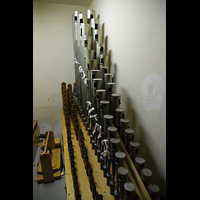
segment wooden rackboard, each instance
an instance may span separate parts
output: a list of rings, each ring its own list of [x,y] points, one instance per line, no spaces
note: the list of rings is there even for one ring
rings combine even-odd
[[[92,144],[90,144],[90,136],[87,135],[87,131],[85,131],[85,126],[84,128],[83,123],[81,120],[80,116],[77,114],[79,122],[79,124],[81,128],[85,138],[85,144],[87,148],[88,152],[88,155],[89,161],[91,164],[93,168],[93,173],[94,181],[96,185],[96,189],[98,194],[102,194],[104,200],[114,200],[114,196],[110,194],[110,188],[111,187],[107,186],[107,179],[103,177],[103,170],[100,169],[100,164],[101,163],[97,162],[97,155],[96,157],[95,152],[92,148]],[[112,168],[110,171],[112,172]]]
[[[77,114],[80,128],[81,128],[85,138],[85,144],[87,148],[88,152],[88,158],[93,168],[93,173],[94,181],[96,185],[96,189],[98,194],[102,194],[104,200],[114,200],[114,196],[110,194],[110,188],[107,184],[107,179],[103,177],[103,170],[100,169],[100,163],[97,162],[97,157],[94,150],[93,151],[92,146],[90,143],[90,136],[87,135],[87,131],[85,129],[78,113]],[[90,191],[88,178],[86,173],[78,142],[76,139],[72,124],[71,122],[72,134],[72,143],[74,147],[75,161],[78,174],[78,178],[81,195],[83,199],[92,199],[92,192]],[[123,151],[126,155],[124,166],[129,170],[128,177],[127,181],[131,181],[135,185],[135,189],[136,193],[140,198],[142,200],[151,200],[151,199],[138,173],[125,147],[122,141],[120,141],[120,151]],[[74,194],[73,183],[71,172],[71,166],[69,158],[67,143],[67,136],[64,118],[63,109],[61,109],[62,115],[63,134],[64,152],[65,157],[66,183],[66,189],[68,194],[67,197],[68,200],[75,200]],[[120,138],[119,134],[117,132],[117,137]],[[110,170],[112,173],[112,166]]]
[[[75,165],[77,173],[79,186],[81,197],[83,199],[92,199],[92,194],[90,190],[90,187],[87,175],[85,169],[83,159],[82,159],[78,141],[77,142],[75,134],[72,123],[71,121],[71,128],[72,126],[71,134],[72,144],[74,148],[74,157]],[[75,192],[73,186],[73,182],[71,170],[71,165],[68,150],[67,135],[65,123],[65,119],[64,115],[63,110],[61,110],[62,114],[62,119],[63,139],[64,152],[65,166],[66,185],[67,199],[68,200],[75,200]]]

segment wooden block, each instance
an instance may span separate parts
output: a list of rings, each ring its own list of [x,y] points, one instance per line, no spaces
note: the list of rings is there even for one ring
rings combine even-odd
[[[55,148],[57,149],[52,149],[51,156],[51,160],[52,170],[55,171],[61,168],[61,149],[59,148]],[[37,171],[38,174],[42,174],[42,170],[41,161],[39,160]]]
[[[44,183],[46,183],[53,182],[54,180],[52,167],[51,163],[51,159],[50,154],[48,149],[46,154],[46,152],[41,152],[40,158],[42,170],[43,175],[44,179]]]
[[[61,148],[61,143],[60,138],[54,138],[55,146],[55,148]],[[42,143],[42,149],[44,149],[46,141],[46,139],[44,139]]]

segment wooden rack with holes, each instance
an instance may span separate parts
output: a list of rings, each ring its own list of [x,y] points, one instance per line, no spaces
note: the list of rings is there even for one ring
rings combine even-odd
[[[96,190],[98,194],[102,194],[104,200],[114,200],[114,196],[110,195],[110,187],[106,185],[107,180],[103,176],[103,170],[100,169],[100,163],[97,162],[97,156],[95,156],[95,151],[91,147],[90,140],[90,136],[87,135],[87,131],[85,129],[78,113],[77,114],[79,121],[80,128],[81,128],[85,138],[85,144],[88,150],[88,155],[90,163],[92,164],[94,181],[96,185]],[[93,199],[92,194],[84,166],[83,160],[82,159],[78,141],[76,139],[74,128],[71,121],[71,137],[74,148],[74,153],[75,161],[77,164],[76,166],[79,179],[79,187],[82,199]],[[131,181],[135,185],[135,189],[136,193],[140,198],[142,200],[151,200],[151,199],[138,173],[125,147],[122,141],[120,141],[120,151],[122,151],[127,155],[124,162],[124,166],[129,170],[128,177],[127,181]],[[63,140],[64,147],[65,165],[66,184],[67,196],[67,200],[75,200],[74,191],[72,180],[71,168],[69,158],[67,139],[67,135],[66,131],[65,120],[63,109],[61,109],[62,118]],[[119,134],[117,132],[117,137],[120,138]],[[112,173],[112,166],[111,171]]]

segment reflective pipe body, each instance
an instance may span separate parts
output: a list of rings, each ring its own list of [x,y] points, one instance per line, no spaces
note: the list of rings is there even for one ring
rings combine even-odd
[[[116,83],[112,82],[114,83],[107,83],[106,88],[106,99],[109,101],[111,101],[111,94],[114,93],[115,93],[116,85]]]
[[[88,10],[87,11],[87,23],[90,23],[91,19],[94,18],[95,18],[95,11],[90,9]]]
[[[120,196],[120,200],[123,200],[124,198],[124,185],[127,180],[128,173],[128,169],[124,167],[122,167],[122,166],[118,168],[117,173],[117,187],[115,191],[114,192],[115,200],[119,200],[119,196]],[[120,192],[119,190],[120,188]]]
[[[97,18],[92,18],[91,20],[90,18],[90,23],[92,28],[95,30],[95,29],[99,29],[99,19]]]
[[[113,81],[114,75],[111,73],[104,73],[104,89],[105,87],[106,89],[107,83],[112,83]]]
[[[120,135],[120,119],[125,117],[125,110],[122,108],[116,108],[115,111],[115,126],[117,127],[119,135]]]
[[[107,139],[107,128],[110,126],[112,126],[113,120],[113,116],[111,115],[104,115],[104,116],[103,131],[105,135],[105,139]]]
[[[108,150],[110,154],[110,148],[111,150],[110,144],[110,140],[111,138],[115,138],[116,137],[117,129],[116,127],[110,126],[107,128],[107,132],[108,146]],[[105,176],[104,176],[105,178],[108,171],[108,167],[110,170],[111,160],[109,155],[109,159],[107,155],[106,159],[106,163],[104,169],[105,167]]]
[[[110,126],[107,128],[107,135],[109,150],[110,148],[110,140],[111,138],[115,138],[116,137],[117,129],[116,127]]]
[[[134,140],[134,135],[135,131],[133,129],[127,128],[129,129],[125,129],[125,146],[128,152],[130,153],[129,150],[129,146],[130,142]]]
[[[121,118],[120,121],[120,136],[123,142],[124,142],[125,132],[125,128],[126,130],[129,126],[129,122],[130,120],[126,118]]]
[[[95,112],[97,110],[96,103],[96,91],[97,89],[101,89],[102,87],[102,79],[100,78],[95,78],[93,79],[92,80],[92,88],[91,86],[92,90],[92,101],[93,107],[95,108]]]
[[[141,172],[142,176],[142,180],[146,188],[148,189],[148,186],[152,180],[152,174],[153,174],[151,170],[147,168],[143,168]]]
[[[100,102],[101,100],[105,100],[106,94],[106,90],[104,89],[100,89],[96,90],[96,110],[98,118],[98,123],[100,123]]]
[[[135,166],[137,170],[139,175],[141,176],[141,171],[143,168],[145,163],[145,159],[141,157],[136,157],[135,160]]]
[[[113,181],[114,179],[116,165],[115,167],[115,154],[119,149],[120,139],[116,138],[111,138],[110,140],[111,154],[112,172],[112,181],[111,180],[110,183],[115,182]],[[114,195],[114,188],[112,192],[111,190],[111,194]],[[113,185],[114,183],[111,185],[110,185],[113,189]]]
[[[115,116],[115,112],[116,108],[119,108],[121,103],[121,95],[114,93],[112,93],[111,96],[111,113],[113,116],[113,121],[115,126],[116,126],[115,121],[116,121]]]
[[[124,160],[126,156],[124,152],[116,152],[115,155],[115,167],[113,172],[112,170],[112,180],[110,182],[110,194],[114,195],[115,183],[115,171],[117,171],[120,166],[121,168],[122,164],[123,166]]]
[[[135,163],[135,159],[138,153],[139,145],[140,145],[139,142],[134,141],[130,141],[132,142],[129,142],[129,153],[131,158],[133,162],[134,163]]]
[[[103,117],[104,115],[109,114],[110,114],[110,102],[106,100],[101,100],[100,103],[100,118],[99,122],[103,129],[104,124],[103,121],[104,123]]]
[[[90,92],[90,100],[93,104],[93,89],[92,80],[96,78],[99,78],[100,76],[100,70],[99,70],[94,69],[90,70],[88,77],[90,77],[90,82],[89,80],[90,84],[90,90],[89,88]]]
[[[131,182],[127,182],[124,184],[125,196],[125,200],[132,200],[136,193],[135,192],[135,185]]]
[[[104,66],[100,65],[100,79],[101,77],[103,81],[102,82],[104,89],[105,87],[105,85],[104,74],[108,72],[108,66]]]

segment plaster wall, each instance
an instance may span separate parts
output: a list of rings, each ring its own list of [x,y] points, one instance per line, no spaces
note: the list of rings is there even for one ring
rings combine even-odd
[[[43,132],[50,130],[48,129],[58,132],[62,131],[61,121],[61,109],[62,105],[61,88],[61,83],[63,82],[74,84],[74,65],[72,58],[74,57],[73,52],[72,21],[72,14],[77,9],[85,13],[87,12],[87,7],[63,4],[40,2],[33,1],[33,119],[38,121],[40,127],[40,131]]]
[[[164,0],[103,0],[93,0],[89,9],[95,9],[96,15],[100,14],[100,24],[104,24],[105,31],[104,36],[108,35],[108,51],[111,50],[111,71],[116,75],[116,93],[121,94],[121,107],[125,109],[125,117],[130,119],[130,128],[135,129],[135,141],[140,142],[139,155],[146,159],[145,167],[150,168],[153,172],[153,181],[159,185],[161,189],[161,194],[165,193],[166,177],[166,1]]]

